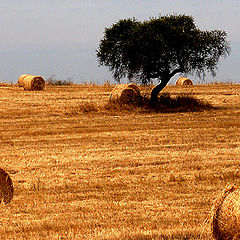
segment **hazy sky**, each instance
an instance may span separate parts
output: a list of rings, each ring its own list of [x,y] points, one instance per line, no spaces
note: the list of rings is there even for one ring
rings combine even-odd
[[[37,75],[41,75],[47,78],[54,74],[57,79],[63,79],[70,78],[76,83],[93,81],[99,83],[106,81],[114,82],[108,69],[104,67],[98,67],[96,55],[96,50],[105,28],[110,26],[114,23],[123,18],[135,17],[139,20],[144,20],[161,15],[174,13],[192,15],[198,27],[203,30],[212,30],[217,29],[226,31],[232,48],[231,55],[225,59],[222,59],[218,67],[217,76],[214,80],[208,76],[207,81],[228,81],[240,83],[240,20],[239,16],[240,4],[240,0],[203,0],[199,1],[193,0],[43,0],[39,1],[33,0],[9,0],[0,2],[0,23],[1,27],[0,50],[1,61],[0,76],[0,81],[11,82],[16,82],[19,76],[24,73],[29,73]],[[198,78],[191,77],[195,82],[199,82]]]

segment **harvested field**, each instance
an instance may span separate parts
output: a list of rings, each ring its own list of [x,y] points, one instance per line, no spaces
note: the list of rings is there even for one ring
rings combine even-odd
[[[9,205],[0,205],[0,239],[135,239],[205,239],[212,239],[210,217],[213,201],[228,184],[240,184],[240,173],[239,169],[240,153],[240,85],[226,84],[213,84],[211,85],[197,85],[184,88],[180,86],[168,86],[163,91],[175,95],[190,93],[197,98],[207,101],[217,108],[216,109],[191,112],[155,113],[124,112],[103,110],[86,113],[78,112],[79,106],[87,106],[91,104],[98,108],[105,105],[114,86],[100,86],[82,85],[54,87],[47,86],[45,91],[23,91],[16,86],[0,87],[0,134],[1,150],[0,155],[1,163],[0,167],[10,174],[14,187],[14,197]]]

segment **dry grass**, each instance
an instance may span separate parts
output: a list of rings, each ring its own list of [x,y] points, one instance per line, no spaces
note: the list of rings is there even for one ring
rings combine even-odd
[[[5,83],[5,82],[0,82],[0,87],[13,87],[14,85],[13,83]],[[15,84],[15,85],[17,85]]]
[[[175,98],[190,91],[195,98],[208,102],[217,108],[200,111],[174,112],[128,111],[98,110],[106,105],[113,86],[47,86],[44,92],[24,91],[16,87],[0,87],[1,167],[9,173],[13,181],[15,191],[13,201],[8,205],[1,205],[0,239],[137,239],[212,239],[211,226],[208,221],[213,201],[227,184],[240,183],[239,161],[240,153],[239,119],[240,115],[240,85],[202,85],[185,88],[178,86],[169,86],[164,90]],[[82,105],[85,111],[76,110],[77,114],[68,114]],[[87,111],[94,106],[97,110]]]
[[[49,77],[46,81],[46,85],[57,86],[70,86],[74,85],[72,80],[70,79],[72,78],[68,78],[65,80],[60,80],[54,79],[54,76]]]

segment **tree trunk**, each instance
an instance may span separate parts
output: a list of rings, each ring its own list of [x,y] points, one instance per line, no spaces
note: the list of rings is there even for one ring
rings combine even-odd
[[[169,70],[167,68],[166,74],[160,76],[163,76],[160,78],[161,80],[160,84],[153,88],[151,94],[151,100],[150,98],[151,104],[154,104],[157,100],[158,95],[160,92],[167,84],[170,80],[176,73],[183,72],[183,68],[178,68],[174,70],[170,73],[169,74]]]
[[[153,88],[151,94],[151,98],[150,100],[153,105],[157,100],[158,95],[162,89],[166,86],[170,79],[163,79],[165,80],[161,80],[160,84],[159,84],[155,87]]]

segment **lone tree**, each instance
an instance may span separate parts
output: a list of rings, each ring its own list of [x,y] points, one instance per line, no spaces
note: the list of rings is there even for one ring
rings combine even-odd
[[[215,77],[217,67],[220,57],[227,57],[230,53],[230,46],[226,39],[227,35],[225,31],[216,30],[210,31],[201,31],[195,24],[192,16],[182,15],[167,15],[156,18],[152,18],[147,21],[140,22],[135,19],[123,19],[114,24],[110,27],[105,29],[104,36],[101,40],[97,52],[97,56],[100,65],[104,65],[108,67],[116,80],[120,82],[121,78],[127,77],[130,81],[134,79],[143,84],[148,84],[154,79],[158,79],[159,83],[151,92],[151,102],[156,101],[159,93],[167,84],[174,75],[178,73],[186,73],[196,74],[203,79],[208,71]]]

